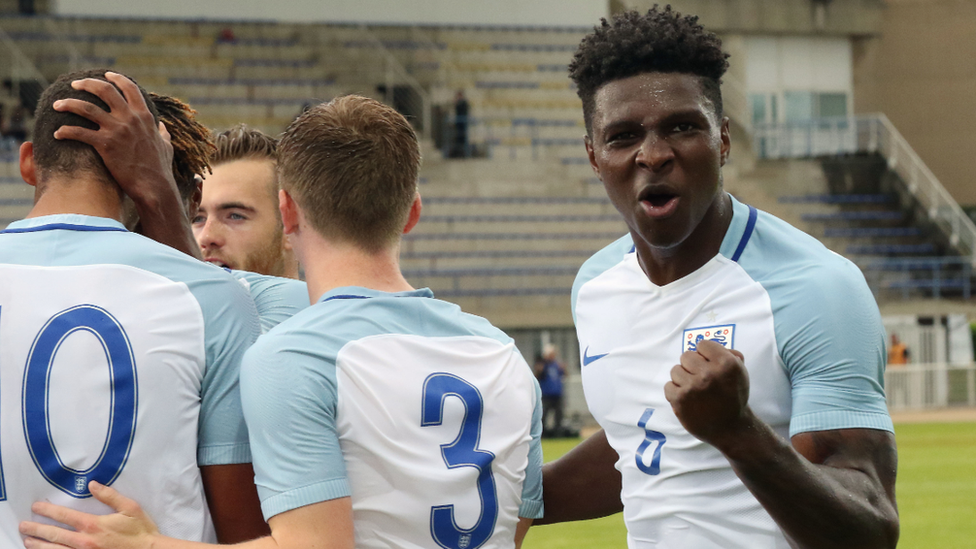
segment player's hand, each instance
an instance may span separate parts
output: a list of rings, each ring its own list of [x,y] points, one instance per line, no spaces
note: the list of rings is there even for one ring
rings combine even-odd
[[[156,122],[137,86],[127,78],[117,73],[106,72],[105,76],[111,83],[91,78],[73,81],[72,88],[94,94],[109,106],[110,113],[89,102],[78,99],[63,99],[55,102],[53,108],[60,112],[72,112],[99,125],[98,131],[76,126],[62,126],[54,134],[54,138],[76,140],[91,145],[99,154],[113,177],[127,195],[138,205],[152,202],[163,192],[178,193],[172,172],[173,150],[165,124]]]
[[[701,440],[715,446],[721,450],[725,441],[734,440],[737,430],[747,426],[751,413],[748,407],[749,389],[748,373],[743,363],[743,355],[735,350],[730,350],[718,343],[705,340],[698,345],[698,350],[682,353],[679,364],[671,370],[671,381],[665,385],[665,395],[678,419],[689,433]]]
[[[58,547],[68,547],[76,549],[139,549],[150,548],[159,536],[156,526],[137,503],[111,488],[92,481],[88,486],[95,498],[114,509],[117,513],[106,515],[93,515],[45,502],[33,503],[32,512],[74,528],[74,532],[60,527],[24,521],[20,525],[20,534],[28,536],[23,543],[27,549],[44,549]]]

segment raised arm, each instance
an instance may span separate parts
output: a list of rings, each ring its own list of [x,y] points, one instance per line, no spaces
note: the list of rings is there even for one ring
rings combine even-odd
[[[729,350],[716,343],[704,341],[696,352],[685,353],[672,371],[672,381],[665,386],[665,393],[679,419],[688,432],[722,452],[738,475],[796,547],[805,549],[822,548],[894,548],[897,542],[899,527],[894,491],[897,460],[893,435],[887,431],[870,429],[847,429],[800,433],[787,442],[755,415],[748,406],[749,384],[741,353]]]
[[[173,153],[169,135],[163,124],[155,122],[138,87],[125,77],[108,71],[105,78],[116,85],[96,79],[84,79],[71,83],[74,88],[92,93],[104,101],[111,110],[107,112],[86,100],[66,99],[55,102],[54,109],[63,112],[72,112],[99,125],[98,131],[76,126],[63,126],[55,132],[55,138],[76,140],[93,146],[120,187],[133,201],[140,219],[141,232],[146,236],[199,259],[200,253],[180,198],[172,171]]]

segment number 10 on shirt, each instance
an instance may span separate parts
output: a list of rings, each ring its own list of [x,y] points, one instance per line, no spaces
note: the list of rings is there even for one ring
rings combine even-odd
[[[96,480],[108,486],[117,478],[126,463],[135,433],[135,423],[138,395],[135,363],[131,343],[122,327],[114,317],[102,308],[91,305],[80,305],[57,313],[47,321],[34,340],[28,356],[23,383],[22,402],[22,416],[28,449],[37,469],[49,483],[72,497],[85,498],[92,496],[87,487],[87,480]],[[50,428],[50,375],[57,352],[66,339],[77,331],[85,331],[96,337],[101,344],[108,362],[111,386],[111,404],[109,428],[102,452],[88,469],[81,471],[65,466],[55,447]],[[0,458],[0,501],[6,500],[2,458]]]

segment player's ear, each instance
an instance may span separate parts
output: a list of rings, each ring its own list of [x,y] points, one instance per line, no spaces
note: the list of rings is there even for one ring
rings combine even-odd
[[[32,186],[36,186],[36,167],[33,156],[33,143],[28,141],[21,144],[20,150],[19,163],[21,175],[25,182]]]
[[[299,228],[299,214],[297,206],[294,200],[286,190],[279,190],[279,208],[283,225],[283,230],[284,234],[288,235],[297,233]]]
[[[721,122],[720,135],[721,140],[720,157],[720,165],[723,166],[727,163],[731,147],[730,125],[730,121],[728,117],[724,117]]]
[[[584,141],[585,149],[587,153],[588,159],[592,169],[598,177],[602,182],[602,177],[599,171],[599,167],[595,159],[595,155],[592,140],[588,134],[584,136]]]
[[[403,234],[407,234],[416,226],[420,219],[422,208],[422,201],[419,191],[415,196],[415,197],[410,209],[407,222],[403,230]]]
[[[198,174],[194,174],[194,183],[195,187],[189,199],[188,210],[191,218],[197,214],[195,213],[199,210],[202,200],[202,193],[203,177]]]

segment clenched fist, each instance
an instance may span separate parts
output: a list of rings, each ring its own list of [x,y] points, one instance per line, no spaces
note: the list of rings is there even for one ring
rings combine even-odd
[[[721,344],[705,340],[698,345],[698,350],[683,353],[678,364],[671,370],[671,381],[665,385],[665,395],[675,414],[686,430],[697,438],[722,450],[724,441],[734,438],[739,429],[747,426],[751,412],[748,407],[749,385],[748,373],[743,363],[744,357],[739,351],[726,349]]]

